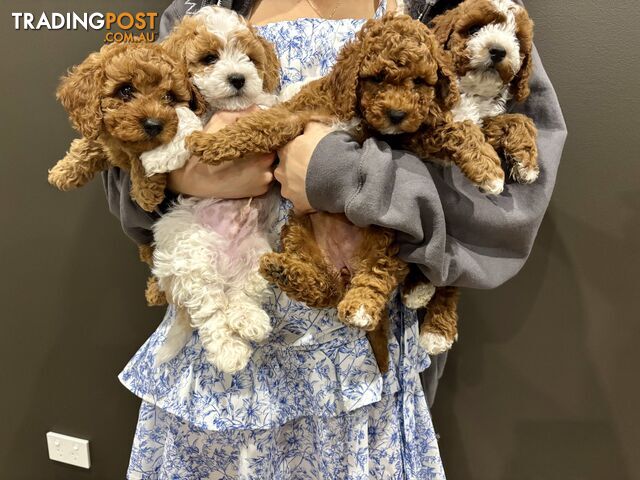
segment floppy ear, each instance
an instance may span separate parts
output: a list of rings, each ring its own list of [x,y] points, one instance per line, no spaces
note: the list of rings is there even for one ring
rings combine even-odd
[[[173,56],[176,58],[184,59],[186,55],[186,42],[197,35],[198,20],[190,16],[185,16],[172,30],[166,38],[160,42],[161,46]]]
[[[101,97],[101,90],[104,79],[103,58],[103,50],[90,54],[80,65],[73,67],[67,75],[63,77],[56,93],[56,97],[62,104],[69,115],[72,124],[86,139],[94,139],[98,136],[102,123],[102,115],[100,103]]]
[[[434,56],[438,64],[438,69],[437,74],[438,78],[437,83],[437,94],[439,103],[444,111],[449,111],[459,102],[460,96],[457,81],[457,77],[453,72],[452,61],[449,53],[442,50],[440,46],[434,40],[433,50]]]
[[[520,53],[522,61],[522,65],[520,70],[513,79],[511,85],[511,91],[515,100],[520,102],[525,100],[530,94],[529,82],[533,69],[532,55],[533,41],[533,29],[534,25],[532,20],[524,9],[520,9],[516,15],[517,36],[520,46]]]
[[[332,106],[335,112],[341,117],[347,119],[357,115],[357,100],[359,76],[359,72],[364,56],[365,50],[363,38],[367,28],[371,20],[369,20],[357,34],[355,39],[345,44],[340,51],[336,62],[331,71],[323,80],[324,86],[328,91],[333,102]]]
[[[274,47],[272,44],[262,37],[256,34],[256,37],[260,43],[264,51],[265,60],[261,65],[263,76],[263,89],[267,92],[272,93],[276,91],[280,84],[280,63]]]
[[[189,82],[190,84],[190,89],[191,97],[189,101],[189,108],[198,116],[202,115],[208,110],[208,105],[204,97],[199,90],[193,83]]]
[[[455,26],[458,19],[458,9],[454,8],[439,15],[432,19],[428,26],[432,30],[441,46],[446,47],[448,42],[455,29]]]

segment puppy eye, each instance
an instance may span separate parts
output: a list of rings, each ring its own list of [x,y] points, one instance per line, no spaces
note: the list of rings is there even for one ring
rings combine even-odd
[[[201,58],[200,62],[203,64],[208,65],[212,65],[216,63],[219,59],[219,55],[211,53],[206,55]]]
[[[470,36],[472,36],[474,35],[480,31],[482,27],[481,25],[476,25],[471,27],[467,30],[467,34]]]
[[[174,104],[177,102],[177,98],[175,94],[172,92],[170,91],[166,93],[163,98],[166,102],[170,104]]]
[[[421,77],[417,77],[415,78],[414,78],[413,82],[415,86],[419,86],[426,85],[427,83],[425,79]]]
[[[132,100],[134,95],[135,90],[133,86],[130,84],[123,84],[117,89],[116,94],[120,99],[126,102]]]
[[[380,74],[376,74],[378,75],[375,75],[368,77],[368,80],[374,83],[382,83],[384,79],[382,78],[384,77]]]

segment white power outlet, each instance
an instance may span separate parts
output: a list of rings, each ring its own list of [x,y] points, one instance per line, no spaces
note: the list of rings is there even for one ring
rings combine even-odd
[[[49,458],[53,460],[77,466],[88,469],[90,468],[89,441],[85,439],[81,439],[53,432],[46,433],[47,439]]]

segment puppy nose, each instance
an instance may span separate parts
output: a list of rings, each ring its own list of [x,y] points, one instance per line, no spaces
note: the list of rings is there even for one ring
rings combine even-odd
[[[228,76],[228,80],[230,84],[234,86],[237,90],[239,90],[243,87],[245,83],[245,79],[244,75],[238,74],[232,74]]]
[[[500,63],[505,57],[506,55],[506,50],[502,48],[496,47],[495,47],[491,49],[490,48],[489,52],[491,59],[494,64]]]
[[[406,112],[400,110],[390,109],[387,111],[387,115],[392,124],[398,124],[402,122],[402,121],[406,116]]]
[[[141,122],[144,130],[150,137],[154,137],[158,135],[162,132],[163,128],[163,124],[160,120],[152,118],[146,118]]]

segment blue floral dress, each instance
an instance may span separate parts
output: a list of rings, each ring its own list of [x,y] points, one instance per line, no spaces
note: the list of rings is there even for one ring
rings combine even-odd
[[[334,309],[313,310],[289,299],[276,288],[265,306],[272,319],[273,333],[266,344],[258,345],[246,370],[235,374],[223,374],[207,362],[196,331],[179,356],[158,366],[154,357],[176,315],[170,307],[162,324],[140,349],[119,376],[124,385],[143,400],[127,475],[128,479],[179,480],[221,479],[268,480],[445,479],[436,438],[418,374],[429,365],[429,358],[417,343],[418,326],[415,312],[405,309],[396,298],[391,304],[390,372],[381,376],[365,333],[339,323]],[[275,45],[282,64],[282,86],[303,79],[307,72],[326,74],[335,61],[338,50],[363,25],[363,20],[300,19],[259,26],[260,33]],[[283,200],[276,229],[285,222],[288,206]],[[376,14],[384,13],[384,1]]]

